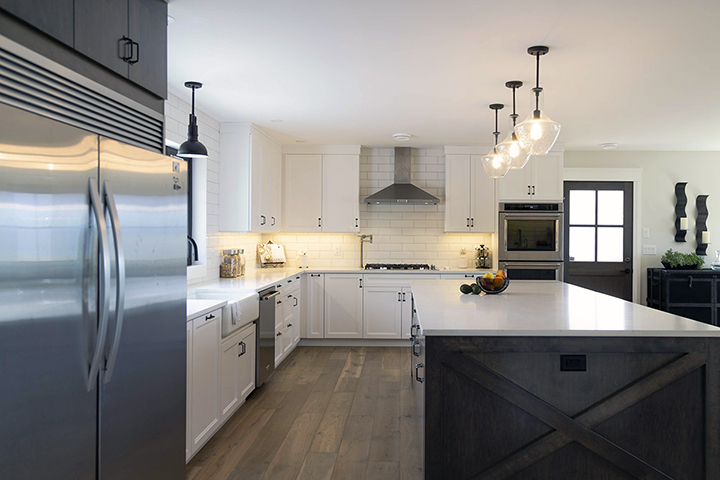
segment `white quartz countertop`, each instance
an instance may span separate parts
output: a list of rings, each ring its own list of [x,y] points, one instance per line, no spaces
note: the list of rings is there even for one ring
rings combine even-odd
[[[189,299],[188,298],[186,306],[187,319],[188,321],[215,310],[219,308],[223,307],[227,304],[227,300]]]
[[[198,289],[226,290],[235,292],[246,291],[259,291],[279,283],[293,276],[315,273],[341,274],[343,273],[377,275],[410,275],[470,274],[481,275],[489,270],[466,269],[442,270],[366,270],[359,267],[340,267],[312,268],[304,269],[289,267],[287,268],[260,268],[248,269],[245,276],[232,279],[221,278],[194,285],[188,286],[189,294]]]
[[[413,280],[411,284],[421,330],[424,335],[433,336],[593,336],[704,337],[709,336],[720,337],[720,328],[671,314],[565,283],[550,281],[514,281],[504,293],[492,295],[467,295],[460,292],[461,280]]]

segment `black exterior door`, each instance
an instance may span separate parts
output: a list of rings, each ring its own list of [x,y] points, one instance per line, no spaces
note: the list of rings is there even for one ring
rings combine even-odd
[[[566,240],[564,282],[632,301],[633,279],[632,271],[633,259],[633,182],[564,182],[565,206],[565,236]]]

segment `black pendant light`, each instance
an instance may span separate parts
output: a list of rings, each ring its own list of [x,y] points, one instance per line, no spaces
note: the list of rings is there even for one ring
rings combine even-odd
[[[186,158],[208,158],[208,153],[206,148],[198,139],[198,131],[197,118],[195,115],[195,90],[202,88],[202,83],[191,81],[187,81],[184,85],[188,88],[192,89],[192,110],[189,116],[188,134],[187,141],[186,141],[180,145],[177,155]]]

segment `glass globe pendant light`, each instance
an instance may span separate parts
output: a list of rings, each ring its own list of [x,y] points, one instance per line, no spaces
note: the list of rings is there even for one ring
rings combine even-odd
[[[189,118],[188,133],[187,140],[180,145],[177,155],[184,158],[208,158],[208,153],[206,148],[198,139],[198,131],[197,118],[195,115],[195,90],[202,88],[202,83],[191,81],[185,82],[185,87],[192,89],[192,109]]]
[[[509,169],[522,169],[528,163],[530,156],[525,150],[520,143],[515,132],[516,121],[518,116],[516,112],[516,89],[522,86],[524,82],[518,81],[508,81],[505,85],[513,90],[513,112],[510,116],[512,123],[509,134],[501,143],[497,145],[497,150],[501,156],[509,165]]]
[[[500,134],[498,130],[498,111],[505,106],[502,104],[492,104],[488,107],[495,111],[495,131],[493,132],[494,138],[494,147],[489,153],[482,158],[482,165],[489,178],[502,178],[508,172],[510,167],[508,162],[501,156],[497,150],[498,142],[498,138]]]
[[[535,46],[528,48],[528,53],[536,57],[536,87],[532,90],[535,96],[535,110],[522,122],[515,127],[515,132],[518,139],[523,148],[531,155],[544,155],[548,153],[557,139],[560,131],[560,124],[549,119],[540,109],[540,95],[543,90],[539,85],[539,74],[540,56],[547,54],[550,49],[545,46]]]

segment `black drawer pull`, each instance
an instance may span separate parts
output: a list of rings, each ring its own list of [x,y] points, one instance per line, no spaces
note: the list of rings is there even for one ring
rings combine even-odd
[[[208,315],[205,318],[206,322],[208,320],[214,319],[216,317],[212,314]]]

